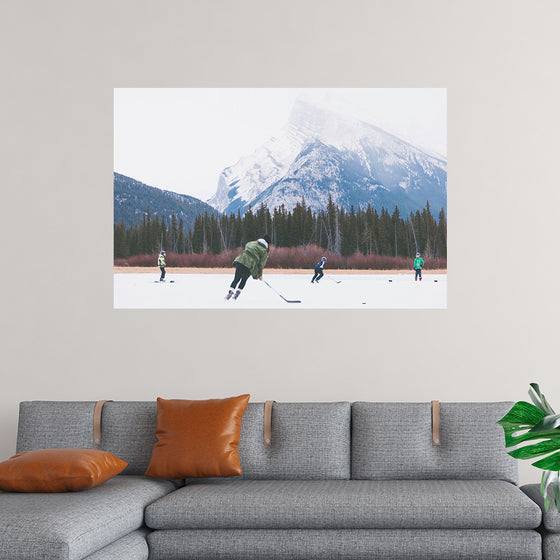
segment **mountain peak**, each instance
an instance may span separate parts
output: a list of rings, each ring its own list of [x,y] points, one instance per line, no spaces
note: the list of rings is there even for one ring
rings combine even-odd
[[[287,127],[289,132],[305,141],[311,138],[316,138],[327,144],[338,147],[354,145],[363,135],[371,134],[374,127],[355,118],[343,115],[321,104],[310,102],[298,97],[290,114]]]
[[[304,192],[310,206],[321,210],[328,190],[332,190],[334,202],[362,205],[376,204],[376,193],[381,186],[384,192],[392,192],[404,211],[420,208],[430,199],[437,205],[446,207],[447,165],[445,160],[427,154],[422,150],[373,125],[339,113],[320,104],[299,97],[294,104],[287,123],[279,135],[270,139],[248,156],[242,157],[237,163],[224,169],[220,175],[216,194],[207,202],[218,210],[227,213],[246,210],[250,204],[264,203],[273,208],[284,196],[287,209],[296,203]],[[390,198],[385,197],[382,202],[394,205]]]

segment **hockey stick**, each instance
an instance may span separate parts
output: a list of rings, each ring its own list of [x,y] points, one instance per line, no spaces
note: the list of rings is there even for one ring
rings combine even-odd
[[[280,297],[285,301],[288,303],[301,303],[301,300],[289,300],[287,299],[274,289],[267,281],[263,279],[262,281],[270,288]]]
[[[343,281],[338,281],[334,279],[334,278],[330,276],[325,274],[324,276],[325,276],[334,282],[338,284],[339,284]]]

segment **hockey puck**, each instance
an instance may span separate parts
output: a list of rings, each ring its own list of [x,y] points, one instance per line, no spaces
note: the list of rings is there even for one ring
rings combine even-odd
[[[392,279],[387,280],[390,282],[392,282]]]
[[[366,303],[367,302],[362,302],[362,305],[365,305]]]
[[[437,278],[436,280],[435,278],[434,282],[438,282]]]

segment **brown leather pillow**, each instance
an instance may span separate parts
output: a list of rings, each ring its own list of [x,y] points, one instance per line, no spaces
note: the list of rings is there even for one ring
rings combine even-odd
[[[158,440],[154,445],[149,465],[145,474],[150,477],[175,479],[189,477],[226,477],[240,475],[242,471],[239,458],[238,448],[241,426],[241,420],[251,395],[246,394],[241,396],[222,399],[199,400],[157,399],[157,419],[156,436]]]
[[[100,450],[84,449],[45,449],[23,452],[14,456],[0,464],[0,489],[7,491],[24,492],[56,492],[75,491],[99,486],[126,468],[127,463],[111,454]]]

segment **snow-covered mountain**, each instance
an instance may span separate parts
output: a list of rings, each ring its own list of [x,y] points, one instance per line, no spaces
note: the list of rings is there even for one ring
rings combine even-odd
[[[271,209],[282,204],[289,210],[305,196],[306,204],[316,210],[325,209],[330,194],[335,203],[348,208],[352,205],[392,208],[397,204],[402,213],[424,207],[427,200],[435,211],[446,207],[447,191],[447,162],[443,157],[429,154],[371,124],[298,100],[295,104],[288,122],[278,136],[270,139],[252,153],[220,173],[216,194],[207,202],[221,212],[244,212],[250,205],[254,207],[264,203]]]

